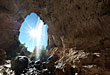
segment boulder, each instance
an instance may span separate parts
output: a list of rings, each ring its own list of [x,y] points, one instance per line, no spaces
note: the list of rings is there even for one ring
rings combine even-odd
[[[15,57],[15,58],[11,60],[11,69],[15,71],[16,75],[20,75],[23,71],[24,69],[28,67],[29,61],[27,57],[25,56],[19,56]]]

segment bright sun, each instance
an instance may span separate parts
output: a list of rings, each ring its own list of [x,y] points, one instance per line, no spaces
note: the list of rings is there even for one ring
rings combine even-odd
[[[32,38],[36,38],[37,36],[37,30],[35,29],[33,29],[29,31],[29,33]]]
[[[36,48],[37,46],[37,50],[36,55],[37,53],[36,57],[39,58],[41,45],[41,38],[42,34],[41,36],[43,23],[39,23],[39,26],[36,28],[31,29],[30,28],[29,33],[33,40],[34,39],[37,43]]]

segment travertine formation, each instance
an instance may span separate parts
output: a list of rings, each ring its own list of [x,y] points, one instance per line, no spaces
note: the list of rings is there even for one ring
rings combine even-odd
[[[57,53],[59,57],[58,63],[59,62],[65,62],[73,66],[80,68],[80,69],[81,70],[76,72],[80,73],[84,72],[87,75],[99,74],[106,75],[110,75],[109,71],[110,71],[109,65],[110,61],[110,55],[109,57],[110,49],[110,4],[110,0],[15,0],[0,0],[0,48],[9,51],[11,46],[12,48],[15,43],[16,43],[17,36],[19,33],[19,29],[21,24],[26,16],[27,15],[29,15],[29,13],[34,12],[38,14],[44,22],[48,24],[48,34],[49,38],[48,42],[48,46],[47,48],[52,51],[50,52]],[[55,51],[59,51],[58,53]],[[75,54],[73,53],[76,52]]]

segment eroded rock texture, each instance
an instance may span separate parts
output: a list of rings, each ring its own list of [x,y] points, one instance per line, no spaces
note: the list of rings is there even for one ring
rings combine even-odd
[[[59,47],[63,46],[64,47],[68,48],[75,47],[83,49],[92,47],[100,44],[103,43],[104,39],[109,41],[110,34],[109,36],[110,29],[109,29],[110,27],[109,22],[110,24],[110,19],[109,15],[110,15],[109,9],[110,7],[109,5],[110,1],[104,0],[106,1],[100,0],[82,0],[84,1],[69,0],[67,1],[64,0],[60,1],[53,1],[53,4],[52,2],[49,4],[52,4],[51,8],[47,11],[53,12],[49,15],[51,15],[51,19],[52,21],[48,23],[49,27],[49,34],[51,34],[50,37],[52,37],[56,46]]]
[[[48,34],[49,38],[48,45],[47,49],[54,51],[53,53],[57,53],[58,54],[59,58],[58,62],[65,62],[73,66],[79,67],[80,65],[80,70],[76,72],[80,73],[79,74],[84,72],[84,74],[89,75],[97,74],[110,75],[109,71],[110,71],[109,65],[110,61],[110,55],[109,57],[110,49],[110,4],[110,0],[15,0],[0,0],[0,48],[8,50],[11,46],[12,48],[14,43],[15,45],[15,39],[17,39],[16,35],[18,34],[20,26],[23,21],[25,16],[32,12],[36,12],[41,18],[44,22],[48,24]],[[59,52],[58,53],[56,52],[55,47],[57,47]],[[62,57],[65,57],[64,60],[62,60]],[[76,54],[73,53],[76,52]],[[65,61],[68,60],[67,62]]]

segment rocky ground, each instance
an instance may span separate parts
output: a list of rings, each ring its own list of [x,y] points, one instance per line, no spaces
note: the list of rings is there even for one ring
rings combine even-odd
[[[57,57],[52,58],[54,57],[50,57],[49,56],[48,61],[39,61],[41,60],[35,61],[30,61],[30,59],[27,67],[23,67],[26,66],[26,63],[24,58],[20,58],[19,62],[18,60],[19,56],[16,60],[16,57],[15,59],[10,61],[11,60],[7,60],[5,64],[0,66],[0,75],[59,75],[64,74],[62,75],[67,75],[68,72],[68,75],[75,75],[74,69],[72,67],[71,69],[69,65],[68,68],[70,68],[70,72],[69,69],[65,72],[67,73],[64,72],[63,74],[62,68],[63,70],[65,68],[65,64],[63,63],[57,63],[55,62],[57,58]],[[25,64],[22,64],[23,63]]]
[[[47,69],[45,65],[46,63],[47,62],[33,61],[34,62],[31,61],[28,66],[27,68],[23,69],[22,73],[20,74],[15,73],[15,71],[11,69],[11,64],[10,60],[7,60],[5,64],[0,66],[0,75],[52,75],[52,73]],[[18,68],[20,66],[19,64]],[[16,68],[17,68],[17,67],[16,66]],[[22,69],[22,68],[21,67],[21,69]],[[20,69],[19,68],[19,70],[20,70]]]
[[[15,72],[11,70],[11,65],[10,60],[6,60],[6,63],[4,65],[0,65],[0,75],[16,75],[13,73]]]
[[[25,56],[18,56],[10,61],[11,60],[7,60],[5,64],[1,66],[0,67],[0,75],[110,75],[109,68],[109,63],[108,63],[110,58],[108,58],[110,55],[110,48],[100,49],[100,52],[95,50],[95,51],[92,50],[91,52],[84,50],[77,50],[74,48],[62,49],[58,50],[58,48],[53,48],[55,49],[48,54],[52,55],[46,59],[48,60],[44,61],[39,60],[37,61],[33,61],[27,60],[29,59]],[[103,62],[104,61],[106,62]]]
[[[28,67],[23,69],[23,71],[21,72],[21,74],[16,73],[15,69],[13,69],[13,66],[14,66],[14,68],[19,69],[19,70],[23,68],[23,66],[26,65],[24,64],[22,65],[22,63],[21,63],[16,66],[16,65],[13,65],[12,62],[14,62],[15,60],[14,61],[13,60],[11,61],[11,60],[6,60],[6,63],[3,65],[0,66],[0,75],[53,75],[53,68],[55,68],[55,66],[51,65],[51,67],[46,67],[50,65],[48,64],[49,62],[42,62],[39,59],[38,61],[29,61]],[[22,65],[21,68],[20,65]],[[18,62],[17,62],[18,63]],[[20,68],[19,67],[20,67]],[[12,69],[13,69],[13,70]]]

